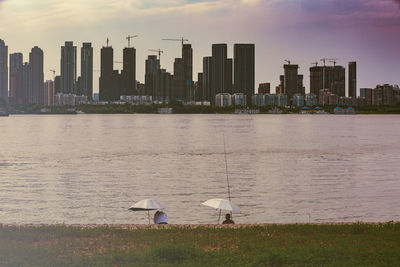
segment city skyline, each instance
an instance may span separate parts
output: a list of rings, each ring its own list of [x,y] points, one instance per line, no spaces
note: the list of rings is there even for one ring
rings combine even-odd
[[[285,58],[300,66],[299,73],[304,75],[304,85],[309,93],[308,70],[312,62],[325,57],[339,59],[337,64],[345,66],[351,61],[357,61],[358,88],[371,87],[383,83],[398,84],[398,73],[400,58],[397,47],[400,39],[395,33],[400,30],[399,4],[392,0],[374,1],[348,1],[344,2],[327,0],[317,1],[237,1],[224,0],[216,1],[101,1],[90,5],[87,1],[63,3],[59,1],[40,0],[33,4],[23,0],[0,1],[0,23],[1,37],[9,48],[9,53],[22,52],[26,58],[30,48],[37,45],[45,51],[45,80],[53,78],[49,69],[59,69],[59,49],[68,39],[80,47],[83,42],[91,42],[94,50],[94,70],[100,70],[100,48],[105,45],[107,36],[114,49],[116,61],[122,61],[123,48],[127,46],[126,35],[139,34],[131,43],[137,50],[137,79],[144,83],[145,60],[150,53],[147,49],[161,48],[164,52],[161,59],[161,66],[173,74],[173,60],[181,55],[181,46],[177,43],[161,41],[162,38],[174,38],[183,36],[188,39],[193,49],[193,80],[196,80],[198,72],[202,72],[203,57],[211,55],[211,45],[215,43],[228,43],[227,58],[233,58],[233,43],[255,43],[256,51],[256,68],[255,88],[259,83],[270,82],[273,89],[278,84]],[[99,72],[95,72],[93,88],[97,93]],[[59,25],[65,16],[69,16],[68,25]],[[22,19],[22,13],[25,18],[22,23],[12,24],[13,20]],[[286,20],[280,20],[278,15],[291,14]],[[79,16],[83,12],[87,12],[83,19]],[[103,14],[108,14],[105,20]],[[185,23],[178,23],[184,19]],[[80,64],[78,59],[78,73]],[[122,65],[115,68],[122,69]]]

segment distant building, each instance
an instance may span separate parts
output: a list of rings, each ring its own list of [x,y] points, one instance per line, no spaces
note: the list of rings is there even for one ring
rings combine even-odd
[[[280,107],[284,107],[288,106],[289,102],[288,104],[288,96],[285,94],[280,94],[276,96],[276,106]]]
[[[345,69],[341,66],[336,65],[334,66],[315,66],[310,68],[310,92],[318,96],[321,89],[328,89],[330,92],[339,96],[345,96]]]
[[[305,102],[304,99],[304,95],[302,94],[296,94],[292,96],[292,102],[293,106],[299,107],[303,107]]]
[[[10,98],[10,103],[17,104],[23,104],[23,54],[21,53],[12,53],[14,54],[10,54],[10,77],[9,81],[10,93],[9,100]]]
[[[76,93],[75,87],[75,83],[77,78],[77,47],[73,45],[73,41],[66,41],[64,46],[61,47],[61,72],[60,70],[61,76],[61,91],[64,93]]]
[[[81,73],[80,90],[79,94],[82,94],[87,96],[89,100],[92,100],[93,94],[93,49],[91,45],[91,43],[83,43],[81,50]]]
[[[184,97],[185,101],[192,101],[194,100],[194,96],[193,92],[194,92],[193,71],[193,50],[191,44],[183,44],[182,49],[182,60],[184,87]]]
[[[6,46],[4,41],[0,38],[0,99],[2,99],[6,102],[8,102],[8,51],[8,46]]]
[[[256,94],[252,96],[252,106],[263,107],[267,105],[266,102],[266,94]]]
[[[185,101],[186,93],[186,89],[184,77],[185,76],[184,71],[184,67],[182,58],[175,58],[174,67],[173,83],[172,100],[183,102]]]
[[[269,94],[267,95],[266,96],[266,105],[269,106],[276,106],[278,101],[277,102],[278,96],[278,95],[282,95],[280,94]]]
[[[149,55],[145,63],[145,95],[148,95],[153,97],[153,99],[157,99],[158,95],[158,92],[157,92],[159,77],[160,63],[156,55]]]
[[[251,105],[251,97],[254,93],[255,89],[255,44],[234,44],[234,93],[242,93],[246,95],[248,103],[246,104]]]
[[[349,92],[348,96],[351,97],[356,98],[357,96],[357,67],[356,62],[349,62],[348,71],[348,88]]]
[[[101,75],[99,81],[99,95],[100,101],[114,101],[119,100],[120,93],[121,81],[120,76],[118,71],[113,69],[113,48],[109,46],[101,48]]]
[[[310,93],[305,95],[305,105],[309,107],[316,106],[317,106],[318,102],[317,96],[314,94]]]
[[[227,58],[227,44],[212,44],[212,61],[211,59],[212,65],[211,69],[212,71],[212,84],[211,93],[212,97],[220,93],[232,93],[227,90],[226,79],[225,74],[226,76]]]
[[[373,96],[372,103],[374,105],[393,105],[394,103],[394,101],[393,86],[388,84],[385,84],[381,85],[377,85],[375,89],[374,88],[373,93],[372,98]]]
[[[238,106],[246,107],[247,105],[247,95],[246,95],[242,93],[236,93],[232,95],[233,105]]]
[[[258,94],[270,94],[270,83],[260,83],[258,89]]]
[[[44,99],[43,95],[44,73],[44,59],[43,50],[36,46],[31,49],[29,56],[29,61],[30,71],[29,75],[28,94],[29,103],[38,104],[43,104],[43,99]]]
[[[23,65],[22,72],[23,73],[22,78],[22,91],[23,104],[27,104],[30,103],[29,96],[29,92],[31,84],[31,67],[29,63],[25,62]]]
[[[202,86],[203,84],[201,96],[201,101],[208,101],[212,102],[216,101],[214,97],[211,98],[212,78],[212,57],[203,57],[203,81]]]
[[[301,93],[300,89],[298,85],[298,70],[299,66],[294,64],[285,64],[284,67],[284,80],[283,91],[289,98],[290,100],[295,94],[299,94]]]
[[[55,87],[54,81],[48,80],[44,83],[43,90],[43,99],[42,101],[44,106],[52,106],[54,105]]]
[[[372,101],[373,89],[371,88],[360,88],[360,97],[364,99],[365,99],[365,105],[372,105]]]
[[[215,106],[219,107],[223,107],[232,106],[232,98],[231,94],[227,93],[220,93],[215,96]]]
[[[201,71],[199,74],[198,72],[197,83],[195,85],[195,101],[203,101],[203,97],[202,99],[203,93],[203,74]]]
[[[128,48],[124,48],[123,51],[123,69],[121,73],[121,90],[120,95],[138,95],[138,94],[136,86],[136,50],[133,46]]]

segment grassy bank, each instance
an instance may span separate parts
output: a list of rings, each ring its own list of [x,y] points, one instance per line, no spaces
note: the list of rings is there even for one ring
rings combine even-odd
[[[233,227],[193,226],[142,227],[114,226],[0,226],[0,266],[206,266],[283,266],[287,265],[304,266],[400,266],[400,223],[366,224],[351,224],[319,225],[302,224],[296,225],[273,225]]]

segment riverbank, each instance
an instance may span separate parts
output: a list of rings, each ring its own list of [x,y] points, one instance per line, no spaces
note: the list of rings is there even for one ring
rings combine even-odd
[[[165,226],[129,225],[37,225],[25,225],[21,226],[11,225],[0,225],[0,266],[206,266],[281,266],[285,265],[336,266],[396,266],[400,265],[400,223],[383,223],[324,224],[252,225],[217,226],[213,225],[169,225]]]

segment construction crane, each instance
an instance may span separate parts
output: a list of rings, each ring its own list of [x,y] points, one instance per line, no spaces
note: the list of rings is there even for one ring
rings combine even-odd
[[[133,36],[129,35],[125,38],[128,40],[128,48],[130,48],[130,40],[134,38],[138,37],[138,35],[131,35]]]
[[[168,39],[163,39],[161,40],[168,41],[180,41],[182,44],[183,47],[185,41],[190,41],[188,39],[184,39],[184,37],[182,37],[179,39],[174,38],[176,39],[172,38]]]
[[[109,38],[107,37],[106,43],[107,43],[106,47],[109,47]]]
[[[316,68],[318,65],[318,61],[310,63],[313,65],[315,65]]]
[[[289,60],[283,60],[286,62],[290,65],[291,61]]]
[[[53,69],[48,70],[53,73],[53,80],[55,80],[55,77],[56,71],[57,70]]]
[[[157,52],[159,57],[159,61],[161,58],[161,53],[165,52],[160,49],[156,50],[154,49],[150,49],[147,51],[156,52]]]
[[[334,59],[330,59],[328,60],[334,64],[335,67],[338,59],[336,58],[332,58]]]
[[[326,61],[330,60],[326,58],[324,58],[319,61],[322,61],[324,64],[324,68],[326,65]]]

